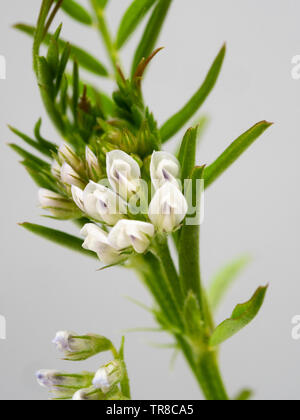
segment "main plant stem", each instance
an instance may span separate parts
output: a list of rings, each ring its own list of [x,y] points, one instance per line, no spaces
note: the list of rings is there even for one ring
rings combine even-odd
[[[164,237],[159,237],[154,244],[154,254],[161,264],[162,268],[161,272],[165,279],[168,287],[164,288],[159,304],[167,320],[169,315],[165,313],[162,302],[175,300],[177,311],[181,321],[178,327],[179,333],[173,333],[178,345],[182,351],[204,395],[207,400],[229,400],[219,369],[216,352],[209,348],[207,342],[201,344],[201,349],[194,349],[185,335],[184,328],[183,310],[184,308],[184,294],[177,270],[172,259],[167,241]],[[211,331],[213,323],[208,303],[206,299],[204,291],[201,300],[201,313],[205,314],[203,318],[207,331]],[[148,281],[153,288],[153,283],[164,284],[156,268],[152,274],[151,278],[148,277]],[[198,269],[198,264],[190,270]],[[150,265],[150,271],[155,267]],[[176,322],[176,318],[172,321]],[[200,274],[198,274],[199,278],[200,281]],[[199,287],[202,287],[200,282]]]

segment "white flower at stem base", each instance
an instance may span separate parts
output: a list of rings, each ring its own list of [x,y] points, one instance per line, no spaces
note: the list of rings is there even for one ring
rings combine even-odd
[[[112,247],[108,239],[108,234],[95,224],[91,223],[84,226],[81,231],[81,235],[85,238],[85,242],[83,244],[83,248],[91,251],[96,253],[99,257],[100,261],[107,265],[115,264],[121,261],[123,258],[117,250]]]
[[[66,360],[77,361],[85,360],[101,352],[110,350],[112,345],[110,340],[106,339],[105,337],[93,334],[88,334],[84,336],[80,336],[75,333],[67,331],[59,331],[56,335],[53,341],[58,351],[62,352],[64,355]]]
[[[185,217],[187,213],[188,209],[188,205],[186,200],[184,196],[181,192],[177,187],[170,183],[166,183],[156,192],[150,204],[148,214],[151,221],[161,233],[162,232],[171,233],[178,227]]]
[[[115,225],[109,234],[108,239],[111,246],[119,251],[121,251],[131,247],[138,253],[141,254],[145,252],[148,248],[150,244],[151,240],[155,233],[155,229],[152,224],[139,221],[131,220],[121,220]]]
[[[85,184],[80,177],[78,173],[74,171],[74,170],[69,164],[65,162],[62,166],[61,169],[61,180],[63,183],[71,186],[74,185],[82,189],[85,187]]]
[[[81,159],[77,156],[74,150],[67,143],[63,143],[59,148],[58,152],[58,156],[60,161],[62,164],[65,162],[69,164],[75,170],[81,170],[82,168],[82,163]]]
[[[86,146],[86,161],[89,173],[90,179],[97,181],[100,179],[101,175],[101,169],[99,163],[99,162],[96,156],[88,146]]]
[[[110,391],[112,387],[119,383],[122,380],[124,372],[122,364],[120,361],[115,360],[102,367],[97,371],[93,380],[93,384],[96,389],[101,389],[102,392],[106,394]]]
[[[174,155],[166,152],[161,151],[159,152],[155,152],[152,154],[150,168],[151,179],[155,189],[161,188],[165,183],[169,182],[176,186],[176,187],[180,188],[179,173],[180,175],[180,166],[179,162]]]
[[[38,194],[40,206],[44,209],[49,210],[53,216],[62,219],[66,219],[73,218],[79,215],[78,210],[72,201],[65,197],[52,191],[45,189],[40,189]]]
[[[116,224],[119,220],[123,218],[127,211],[127,205],[125,201],[113,191],[100,184],[90,181],[83,193],[83,203],[87,214],[95,220],[104,222],[111,226]]]
[[[107,176],[110,183],[113,189],[123,198],[127,201],[132,195],[137,193],[139,188],[140,179],[141,173],[140,168],[137,162],[130,156],[124,152],[120,150],[116,150],[109,152],[106,156],[106,164]]]

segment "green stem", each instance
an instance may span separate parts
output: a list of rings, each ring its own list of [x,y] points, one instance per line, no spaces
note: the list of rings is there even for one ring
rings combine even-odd
[[[156,255],[161,262],[166,277],[168,281],[169,287],[175,299],[179,312],[181,313],[183,308],[184,302],[184,297],[182,288],[179,276],[170,253],[170,249],[169,248],[167,239],[163,236],[158,236],[155,242],[154,247]]]
[[[117,71],[119,64],[119,57],[118,52],[112,39],[107,23],[105,16],[105,11],[97,5],[97,0],[90,0],[95,13],[97,18],[97,25],[102,36],[103,41],[114,70]]]

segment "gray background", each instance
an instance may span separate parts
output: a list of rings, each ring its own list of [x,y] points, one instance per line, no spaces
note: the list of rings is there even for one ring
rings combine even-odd
[[[167,47],[153,63],[144,84],[145,98],[161,123],[184,103],[197,89],[213,59],[224,41],[228,42],[228,52],[223,71],[217,86],[202,110],[212,118],[199,153],[199,163],[211,162],[232,140],[259,120],[266,119],[276,122],[275,126],[208,191],[206,197],[206,216],[202,231],[202,265],[206,280],[225,262],[244,252],[251,252],[255,260],[229,294],[216,318],[221,321],[230,314],[235,304],[247,300],[258,285],[270,283],[267,299],[260,315],[254,323],[222,347],[221,362],[225,381],[232,396],[243,386],[252,386],[258,399],[298,399],[300,395],[300,343],[291,339],[291,318],[300,312],[299,245],[299,188],[298,184],[300,83],[291,78],[291,58],[300,52],[300,5],[298,0],[175,0],[159,44]],[[150,315],[123,297],[130,296],[150,305],[151,299],[132,273],[114,269],[101,273],[95,272],[99,264],[34,237],[17,226],[17,222],[25,221],[50,223],[40,217],[35,187],[5,143],[16,140],[6,127],[7,122],[30,134],[39,116],[44,118],[43,133],[56,142],[60,141],[44,113],[31,68],[31,40],[10,28],[13,23],[19,21],[35,22],[40,0],[12,0],[3,2],[0,18],[0,53],[7,57],[7,81],[0,80],[1,109],[0,118],[1,239],[0,244],[1,262],[0,313],[7,317],[8,339],[0,342],[0,399],[45,399],[49,395],[36,385],[33,374],[38,368],[81,369],[96,369],[101,360],[95,359],[78,366],[62,363],[50,342],[57,330],[68,329],[83,333],[92,331],[108,335],[118,344],[123,329],[155,325]],[[183,360],[179,357],[174,370],[170,369],[171,350],[152,348],[152,343],[170,343],[169,337],[144,333],[127,335],[127,354],[134,399],[199,399],[199,391]],[[104,58],[105,53],[96,34],[64,17],[64,36]],[[112,0],[108,9],[111,26],[115,28],[129,0]],[[137,41],[135,37],[124,51],[123,58],[127,65]],[[99,85],[111,90],[111,84],[99,79]]]

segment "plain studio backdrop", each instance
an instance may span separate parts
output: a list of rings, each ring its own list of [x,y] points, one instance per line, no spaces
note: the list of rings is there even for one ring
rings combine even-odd
[[[256,321],[222,346],[221,365],[226,385],[232,397],[243,387],[254,389],[256,399],[300,399],[300,342],[292,339],[292,318],[300,312],[299,239],[299,195],[298,172],[300,148],[299,126],[300,104],[300,81],[292,80],[292,57],[300,54],[300,5],[298,0],[175,0],[157,45],[166,47],[153,62],[144,82],[145,99],[161,124],[176,111],[198,88],[220,47],[226,40],[228,51],[223,70],[216,87],[201,112],[210,117],[210,124],[204,136],[198,156],[198,163],[211,163],[238,135],[263,118],[276,123],[230,170],[206,192],[205,220],[202,229],[202,268],[206,283],[224,263],[245,252],[253,255],[253,261],[227,296],[216,318],[220,322],[230,315],[235,305],[248,300],[258,285],[270,284],[265,304]],[[26,221],[67,229],[79,235],[71,224],[55,223],[41,217],[42,212],[37,205],[37,189],[6,143],[18,141],[7,127],[8,123],[29,134],[39,117],[43,118],[43,135],[58,143],[62,140],[50,124],[42,105],[31,65],[31,39],[11,28],[15,22],[35,23],[41,0],[11,0],[2,3],[0,27],[0,54],[7,58],[7,80],[0,80],[1,196],[1,216],[0,313],[7,319],[7,341],[0,341],[0,399],[46,399],[49,395],[35,383],[34,372],[42,368],[77,371],[97,368],[106,359],[105,355],[77,365],[61,362],[51,342],[56,330],[67,329],[80,333],[93,332],[107,335],[118,345],[123,331],[130,328],[155,326],[151,316],[128,300],[126,295],[151,305],[150,296],[133,273],[116,268],[98,273],[99,263],[35,237],[20,228],[16,223]],[[126,353],[134,399],[197,399],[201,397],[194,379],[180,356],[171,368],[172,350],[156,347],[160,343],[168,344],[172,341],[167,335],[144,333],[127,333]],[[63,36],[107,61],[101,41],[96,33],[60,14],[55,24],[64,21]],[[130,0],[111,0],[107,15],[114,32]],[[123,51],[122,57],[127,68],[142,31],[142,27]],[[92,78],[99,87],[111,92],[112,86],[102,79]],[[181,136],[181,132],[166,148],[173,151]]]

